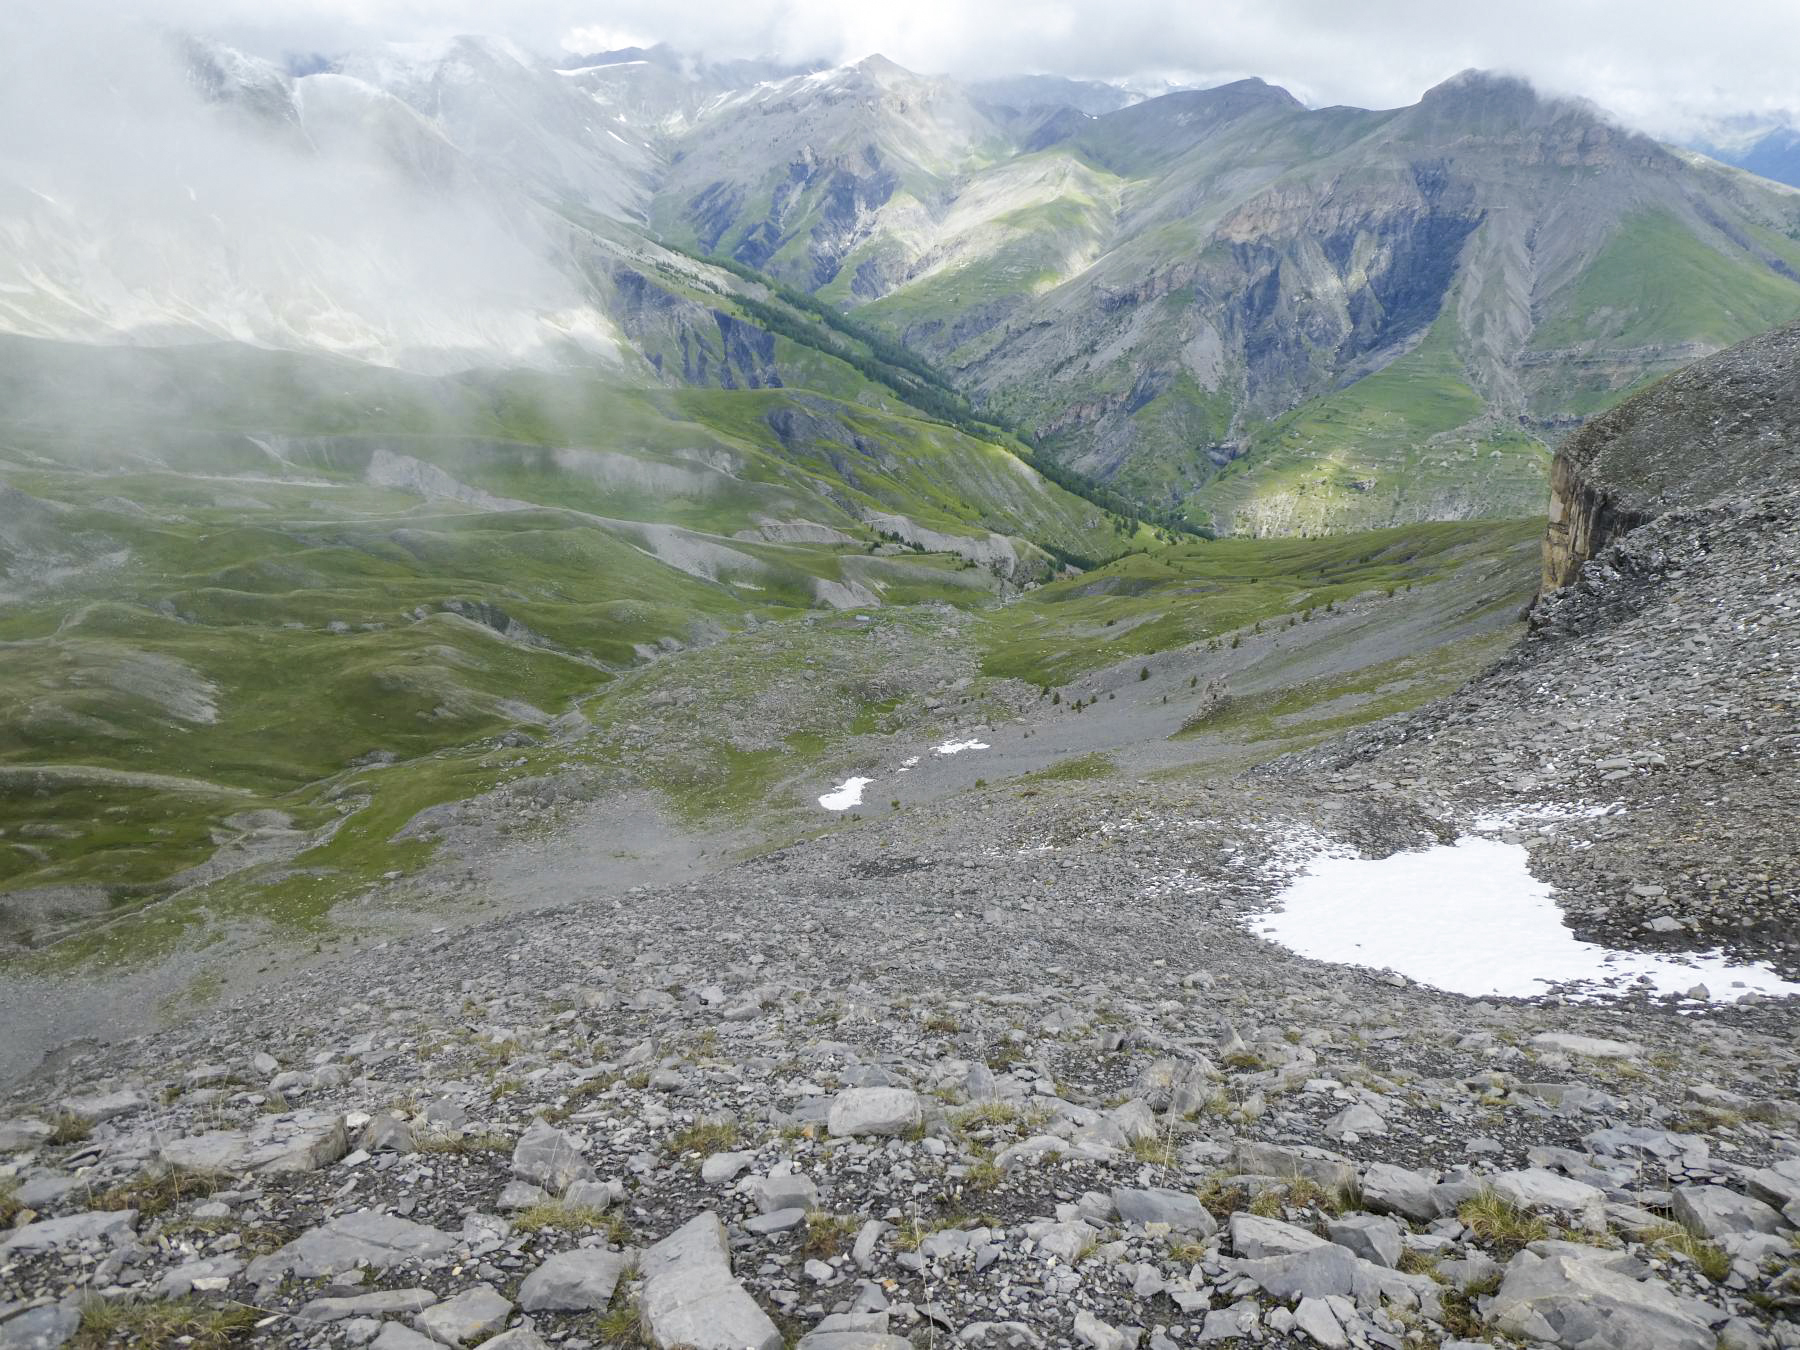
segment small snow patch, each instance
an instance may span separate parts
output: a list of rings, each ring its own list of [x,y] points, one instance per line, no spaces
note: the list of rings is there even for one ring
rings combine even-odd
[[[916,755],[910,757],[903,761],[899,767],[899,772],[905,772],[919,764],[921,757]]]
[[[947,741],[933,748],[934,753],[941,756],[948,756],[971,750],[985,750],[991,748],[989,744],[975,739],[961,741]]]
[[[827,810],[842,811],[861,804],[863,789],[873,781],[872,778],[852,776],[829,792],[818,797],[819,805]]]
[[[1735,965],[1719,953],[1670,955],[1612,950],[1578,940],[1565,923],[1550,886],[1531,876],[1525,847],[1470,835],[1454,844],[1377,859],[1318,854],[1276,900],[1280,908],[1257,920],[1261,935],[1306,958],[1393,971],[1425,985],[1468,996],[1531,997],[1558,989],[1577,998],[1597,998],[1639,987],[1660,994],[1682,994],[1704,984],[1711,1002],[1731,1002],[1745,994],[1800,995],[1800,984],[1785,981],[1764,965]]]

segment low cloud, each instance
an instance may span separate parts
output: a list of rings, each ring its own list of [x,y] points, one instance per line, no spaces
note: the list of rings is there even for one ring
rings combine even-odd
[[[510,0],[504,7],[478,0],[159,0],[162,20],[211,32],[269,55],[334,50],[379,41],[432,41],[458,33],[496,30],[540,52],[660,41],[714,58],[770,56],[843,62],[878,51],[913,69],[972,77],[1033,71],[1112,79],[1169,77],[1195,84],[1253,73],[1285,85],[1314,104],[1401,105],[1457,70],[1473,66],[1521,73],[1549,92],[1588,96],[1631,124],[1664,136],[1684,136],[1709,119],[1800,111],[1800,6],[1792,0],[1733,0],[1703,6],[1682,0],[1518,0],[1503,6],[1452,5],[1438,0],[1198,0],[1173,6],[1162,0],[919,0],[849,5],[833,0],[620,0]]]

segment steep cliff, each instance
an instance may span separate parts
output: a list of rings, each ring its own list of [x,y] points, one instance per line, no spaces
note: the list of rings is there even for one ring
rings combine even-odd
[[[1800,466],[1800,324],[1791,324],[1755,337],[1668,377],[1584,426],[1564,443],[1553,462],[1549,522],[1544,544],[1543,589],[1550,590],[1573,582],[1582,564],[1622,534],[1673,508],[1699,505],[1754,487],[1793,481]]]

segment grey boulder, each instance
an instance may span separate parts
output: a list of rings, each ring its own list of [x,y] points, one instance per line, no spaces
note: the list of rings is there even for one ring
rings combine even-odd
[[[0,1251],[24,1251],[47,1250],[95,1240],[117,1243],[130,1239],[136,1227],[138,1215],[136,1209],[113,1211],[93,1211],[31,1222],[10,1231],[0,1242]]]
[[[1684,1226],[1709,1238],[1718,1238],[1734,1234],[1752,1232],[1772,1234],[1788,1226],[1781,1213],[1762,1201],[1717,1185],[1678,1186],[1673,1192],[1672,1211],[1676,1220]]]
[[[838,1093],[831,1102],[827,1119],[828,1132],[832,1137],[871,1136],[899,1136],[917,1128],[922,1122],[922,1108],[917,1094],[909,1089],[889,1087],[849,1088]]]
[[[597,1177],[574,1139],[540,1117],[535,1119],[516,1145],[512,1160],[512,1171],[517,1178],[543,1186],[550,1194],[559,1195],[576,1181],[593,1181]]]
[[[455,1235],[391,1215],[365,1209],[339,1217],[305,1233],[278,1250],[252,1263],[247,1273],[251,1280],[259,1283],[290,1273],[298,1278],[309,1279],[341,1273],[363,1264],[382,1271],[405,1262],[434,1259],[450,1253],[459,1241]]]
[[[778,1350],[783,1343],[781,1332],[732,1274],[724,1228],[717,1215],[706,1211],[646,1250],[640,1263],[644,1281],[640,1307],[644,1326],[653,1344],[662,1350],[681,1345],[696,1350]]]
[[[1542,1259],[1527,1251],[1514,1258],[1488,1312],[1491,1321],[1501,1331],[1523,1339],[1556,1343],[1568,1350],[1714,1350],[1716,1339],[1708,1323],[1706,1305],[1676,1296],[1658,1283],[1639,1281],[1596,1260],[1582,1260],[1562,1253]]]
[[[1323,1245],[1323,1240],[1306,1230],[1282,1221],[1263,1217],[1244,1211],[1237,1211],[1229,1217],[1230,1250],[1236,1255],[1250,1259],[1290,1255]]]
[[[1195,1195],[1189,1192],[1161,1188],[1144,1189],[1122,1188],[1112,1191],[1111,1198],[1121,1219],[1127,1222],[1147,1225],[1153,1223],[1167,1224],[1173,1231],[1211,1236],[1217,1231],[1217,1222]]]
[[[420,1329],[442,1343],[453,1346],[488,1337],[502,1328],[512,1313],[513,1304],[489,1284],[481,1283],[445,1301],[433,1305],[417,1315],[415,1320]]]
[[[590,1248],[561,1252],[550,1257],[524,1280],[519,1289],[519,1305],[527,1312],[556,1311],[584,1311],[605,1308],[612,1298],[620,1279],[631,1263],[631,1254]]]

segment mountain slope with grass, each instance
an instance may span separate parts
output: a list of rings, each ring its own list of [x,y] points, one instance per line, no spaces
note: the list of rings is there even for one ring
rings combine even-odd
[[[674,168],[655,187],[654,229],[681,245],[765,265],[927,356],[981,407],[1017,426],[1049,457],[1208,528],[1249,533],[1293,533],[1525,511],[1544,495],[1550,446],[1569,428],[1660,373],[1800,314],[1800,194],[1619,129],[1586,104],[1541,97],[1520,81],[1470,71],[1428,92],[1416,106],[1384,111],[1308,107],[1261,80],[1177,93],[1046,127],[1004,118],[982,127],[938,86],[930,97],[883,66],[879,82],[860,66],[833,76],[861,95],[817,94],[818,76],[780,86],[779,115],[740,118],[729,102],[672,138]],[[821,139],[812,132],[824,108],[854,107]],[[798,185],[831,184],[839,198],[828,212]]]

